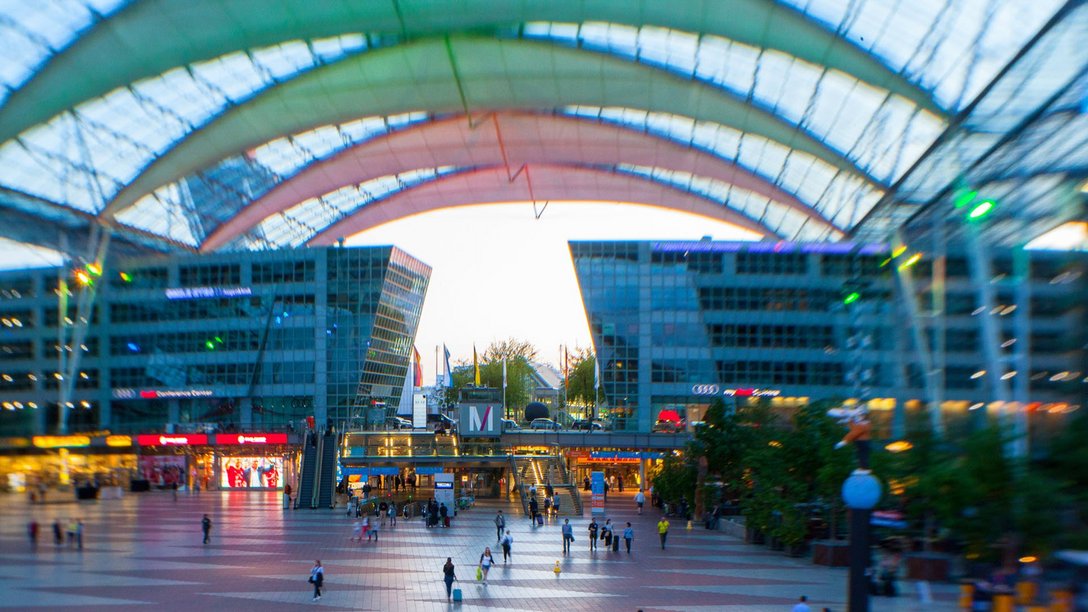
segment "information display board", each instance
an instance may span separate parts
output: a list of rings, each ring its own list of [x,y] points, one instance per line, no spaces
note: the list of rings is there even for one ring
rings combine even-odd
[[[596,515],[605,513],[604,502],[604,492],[605,480],[603,472],[595,471],[591,473],[591,514]]]

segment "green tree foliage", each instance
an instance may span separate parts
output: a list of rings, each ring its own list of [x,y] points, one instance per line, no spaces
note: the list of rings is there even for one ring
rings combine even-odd
[[[480,386],[502,389],[503,383],[503,357],[507,362],[507,377],[506,400],[508,409],[521,409],[531,400],[530,378],[532,369],[530,362],[539,353],[530,342],[510,338],[506,340],[494,342],[485,349],[480,360]],[[472,361],[465,362],[461,361],[453,370],[453,389],[450,395],[455,402],[461,389],[474,383],[474,374]]]
[[[594,391],[594,370],[596,359],[591,350],[576,348],[570,356],[567,390],[567,398],[568,404],[583,406],[593,406],[597,397]]]
[[[482,361],[487,363],[500,362],[504,359],[512,360],[520,358],[528,362],[536,360],[538,353],[536,347],[529,342],[511,337],[507,339],[493,342],[486,348],[481,357]]]
[[[663,460],[661,468],[654,476],[652,480],[655,492],[665,501],[671,503],[677,503],[682,499],[688,500],[689,504],[694,500],[696,485],[696,467],[685,458],[669,455]]]

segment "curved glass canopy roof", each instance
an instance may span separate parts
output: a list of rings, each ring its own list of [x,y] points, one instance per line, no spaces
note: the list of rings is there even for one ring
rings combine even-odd
[[[1086,174],[1082,135],[1044,146],[1045,138],[1084,121],[1088,15],[1084,1],[963,1],[733,0],[711,8],[700,0],[601,2],[558,0],[541,3],[465,0],[439,10],[425,0],[314,4],[300,0],[61,0],[43,4],[0,0],[0,84],[0,205],[29,218],[69,209],[74,223],[100,223],[152,250],[250,249],[306,244],[339,228],[363,226],[351,217],[390,218],[420,210],[419,197],[463,205],[470,187],[489,197],[605,199],[604,184],[643,203],[705,211],[768,237],[825,241],[868,232],[878,238],[926,210],[964,176],[1015,198],[1032,228],[1056,218],[1049,202]],[[580,190],[525,183],[523,193],[487,183],[497,173],[535,175],[569,178]],[[41,233],[14,226],[4,230],[10,238],[36,240]]]

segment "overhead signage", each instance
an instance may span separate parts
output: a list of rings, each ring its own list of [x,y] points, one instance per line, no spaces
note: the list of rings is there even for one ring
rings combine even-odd
[[[441,466],[417,466],[415,469],[415,473],[418,475],[430,475],[439,474],[444,472],[444,468]]]
[[[90,446],[91,440],[90,436],[80,435],[70,435],[68,436],[34,436],[32,439],[33,446],[40,448],[63,448],[86,447]]]
[[[434,487],[436,490],[447,489],[453,489],[454,483],[450,482],[435,482]]]
[[[105,438],[106,445],[110,447],[127,447],[132,446],[133,442],[132,437],[127,435],[110,435]]]
[[[485,404],[462,404],[459,409],[459,416],[458,431],[462,437],[499,437],[501,433],[501,405]]]
[[[776,397],[781,394],[781,390],[777,389],[753,388],[725,388],[716,384],[696,384],[691,387],[691,394],[699,396],[716,396],[721,395],[729,397]]]
[[[165,298],[172,300],[223,298],[243,297],[252,295],[252,289],[249,287],[188,287],[184,288],[169,288],[165,289]]]
[[[216,396],[216,391],[212,389],[170,389],[162,390],[148,389],[140,390],[129,388],[117,388],[112,390],[113,399],[177,399],[200,398],[212,397]]]
[[[208,434],[142,434],[137,436],[137,444],[140,446],[175,446],[208,445]]]
[[[253,445],[284,444],[288,444],[288,437],[286,433],[258,433],[236,434],[220,434],[215,434],[215,443],[218,445]]]

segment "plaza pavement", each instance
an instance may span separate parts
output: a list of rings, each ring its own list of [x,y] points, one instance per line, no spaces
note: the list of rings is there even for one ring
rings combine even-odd
[[[673,520],[666,551],[660,550],[656,533],[658,514],[649,510],[639,517],[629,496],[610,495],[606,515],[619,525],[632,520],[636,535],[632,554],[587,550],[587,518],[573,520],[576,541],[571,556],[562,556],[560,528],[554,521],[534,529],[515,503],[483,500],[455,518],[451,529],[426,529],[418,518],[381,530],[379,542],[350,543],[352,521],[340,510],[282,510],[280,493],[212,492],[181,494],[175,503],[168,493],[127,494],[123,500],[54,503],[30,506],[23,495],[0,495],[0,609],[107,610],[149,608],[160,610],[300,610],[304,605],[326,610],[539,610],[571,612],[586,610],[705,611],[741,612],[788,611],[802,594],[808,596],[813,610],[845,611],[846,570],[825,568],[697,526],[691,531]],[[873,611],[955,610],[955,585],[934,585],[935,604],[923,605],[911,597],[873,598]],[[85,547],[80,551],[52,545],[52,519],[83,518]],[[492,520],[499,508],[505,511],[514,540],[512,564],[503,566]],[[441,568],[447,556],[453,558],[465,599],[461,604],[446,603]],[[485,546],[491,546],[499,566],[492,569],[487,587],[474,582],[475,567]],[[314,603],[307,576],[315,558],[326,566],[326,595]],[[37,549],[30,548],[25,525],[32,515],[42,524]],[[201,545],[200,518],[208,512],[214,523],[210,545]],[[904,593],[913,593],[913,584],[902,583]],[[552,570],[558,559],[562,570],[558,577]]]

